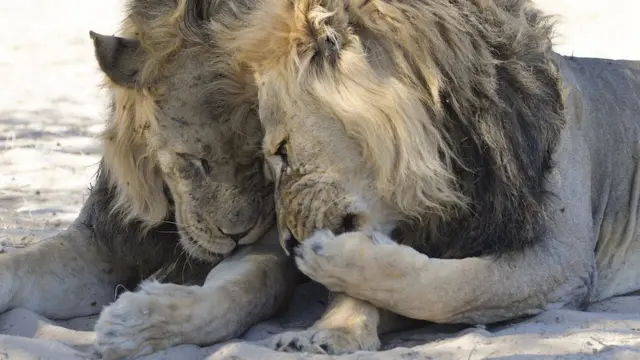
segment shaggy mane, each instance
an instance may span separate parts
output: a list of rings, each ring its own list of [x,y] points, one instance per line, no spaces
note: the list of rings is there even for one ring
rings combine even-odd
[[[208,8],[203,1],[182,0],[172,1],[129,0],[126,10],[127,15],[121,27],[120,36],[139,40],[145,55],[145,62],[138,76],[140,87],[128,88],[116,85],[105,76],[104,84],[111,94],[111,105],[108,123],[101,136],[103,142],[105,171],[110,185],[116,189],[115,201],[111,211],[120,213],[126,222],[141,220],[147,230],[165,220],[170,211],[170,201],[165,192],[165,185],[155,159],[154,151],[148,145],[148,134],[157,130],[155,98],[159,95],[153,85],[170,63],[173,54],[190,46],[206,46],[207,33],[200,25],[200,19],[207,15]]]
[[[532,246],[540,236],[545,197],[544,183],[551,166],[551,156],[564,123],[559,77],[551,49],[552,21],[535,9],[530,0],[390,0],[264,0],[256,10],[242,9],[211,24],[217,40],[262,75],[277,77],[284,104],[306,95],[317,99],[328,112],[343,122],[346,131],[362,145],[363,154],[376,170],[378,191],[405,213],[404,240],[430,255],[444,258],[502,254]]]

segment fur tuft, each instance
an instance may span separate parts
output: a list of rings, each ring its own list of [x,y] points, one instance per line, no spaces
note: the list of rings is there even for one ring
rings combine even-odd
[[[105,173],[110,183],[117,191],[112,210],[120,212],[126,222],[137,220],[142,220],[146,227],[155,226],[165,219],[169,212],[169,203],[164,191],[164,182],[155,161],[153,151],[148,147],[147,136],[149,131],[156,131],[152,128],[157,126],[155,115],[155,106],[153,98],[147,91],[120,87],[112,84],[110,88],[112,92],[112,116],[102,136],[103,140]]]

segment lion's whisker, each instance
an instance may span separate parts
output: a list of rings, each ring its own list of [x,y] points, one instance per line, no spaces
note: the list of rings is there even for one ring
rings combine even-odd
[[[170,221],[165,220],[163,223],[173,225],[180,226],[185,228],[189,228],[193,226],[191,225]]]

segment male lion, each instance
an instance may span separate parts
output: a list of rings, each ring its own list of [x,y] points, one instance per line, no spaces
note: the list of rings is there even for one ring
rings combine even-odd
[[[96,326],[98,348],[106,359],[139,355],[181,343],[209,344],[231,338],[274,313],[287,297],[289,278],[295,268],[291,260],[281,251],[275,231],[264,235],[274,224],[273,188],[264,180],[261,142],[263,134],[256,110],[256,93],[252,78],[227,56],[209,45],[205,22],[215,9],[195,1],[129,0],[123,38],[91,33],[98,62],[107,77],[112,99],[111,112],[102,139],[104,154],[93,186],[79,216],[69,228],[51,239],[23,251],[0,255],[0,312],[22,306],[51,318],[66,318],[98,313],[102,307],[111,303],[119,284],[132,289],[141,281],[151,276],[179,283],[203,279],[198,270],[211,270],[202,286],[187,286],[149,281],[142,283],[138,291],[125,293],[104,309]]]
[[[640,133],[640,62],[568,58],[551,52],[552,23],[527,0],[290,0],[265,0],[259,9],[234,15],[247,18],[241,25],[231,17],[215,20],[216,38],[254,71],[259,91],[259,114],[266,131],[263,146],[276,186],[276,209],[282,244],[288,249],[291,238],[305,241],[295,249],[295,260],[301,271],[339,294],[326,314],[310,330],[277,335],[269,344],[278,349],[338,353],[379,347],[378,332],[398,324],[388,312],[382,318],[378,307],[406,317],[442,323],[487,324],[565,306],[579,307],[590,302],[640,289],[640,242],[638,232]]]

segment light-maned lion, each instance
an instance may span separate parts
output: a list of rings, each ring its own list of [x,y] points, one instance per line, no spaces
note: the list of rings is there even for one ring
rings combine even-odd
[[[253,324],[273,314],[287,298],[289,279],[295,268],[292,261],[282,253],[275,231],[267,232],[274,224],[273,189],[264,179],[261,143],[263,135],[256,109],[256,94],[252,76],[209,43],[206,21],[218,9],[199,1],[129,0],[122,38],[91,33],[98,62],[107,77],[107,86],[112,97],[112,107],[102,139],[104,153],[94,184],[77,220],[65,232],[24,251],[0,255],[0,312],[19,307],[27,308],[51,318],[66,318],[98,313],[105,306],[96,326],[98,348],[106,360],[139,355],[181,343],[210,344],[237,336]],[[152,275],[166,282],[145,281],[137,291],[124,293],[112,304],[118,284],[131,289]],[[192,280],[201,282],[191,286],[177,285]]]
[[[283,247],[289,247],[291,238],[305,241],[295,249],[296,264],[305,274],[339,294],[326,314],[309,330],[278,335],[269,344],[277,349],[337,353],[379,347],[378,332],[397,324],[385,309],[409,318],[444,323],[487,324],[565,306],[579,307],[590,302],[640,289],[640,245],[638,224],[640,136],[640,64],[636,62],[566,57],[551,52],[552,21],[526,0],[265,0],[257,10],[235,14],[246,19],[242,24],[220,18],[214,25],[219,41],[254,71],[259,91],[259,113],[266,132],[263,146],[276,186],[276,206]]]

